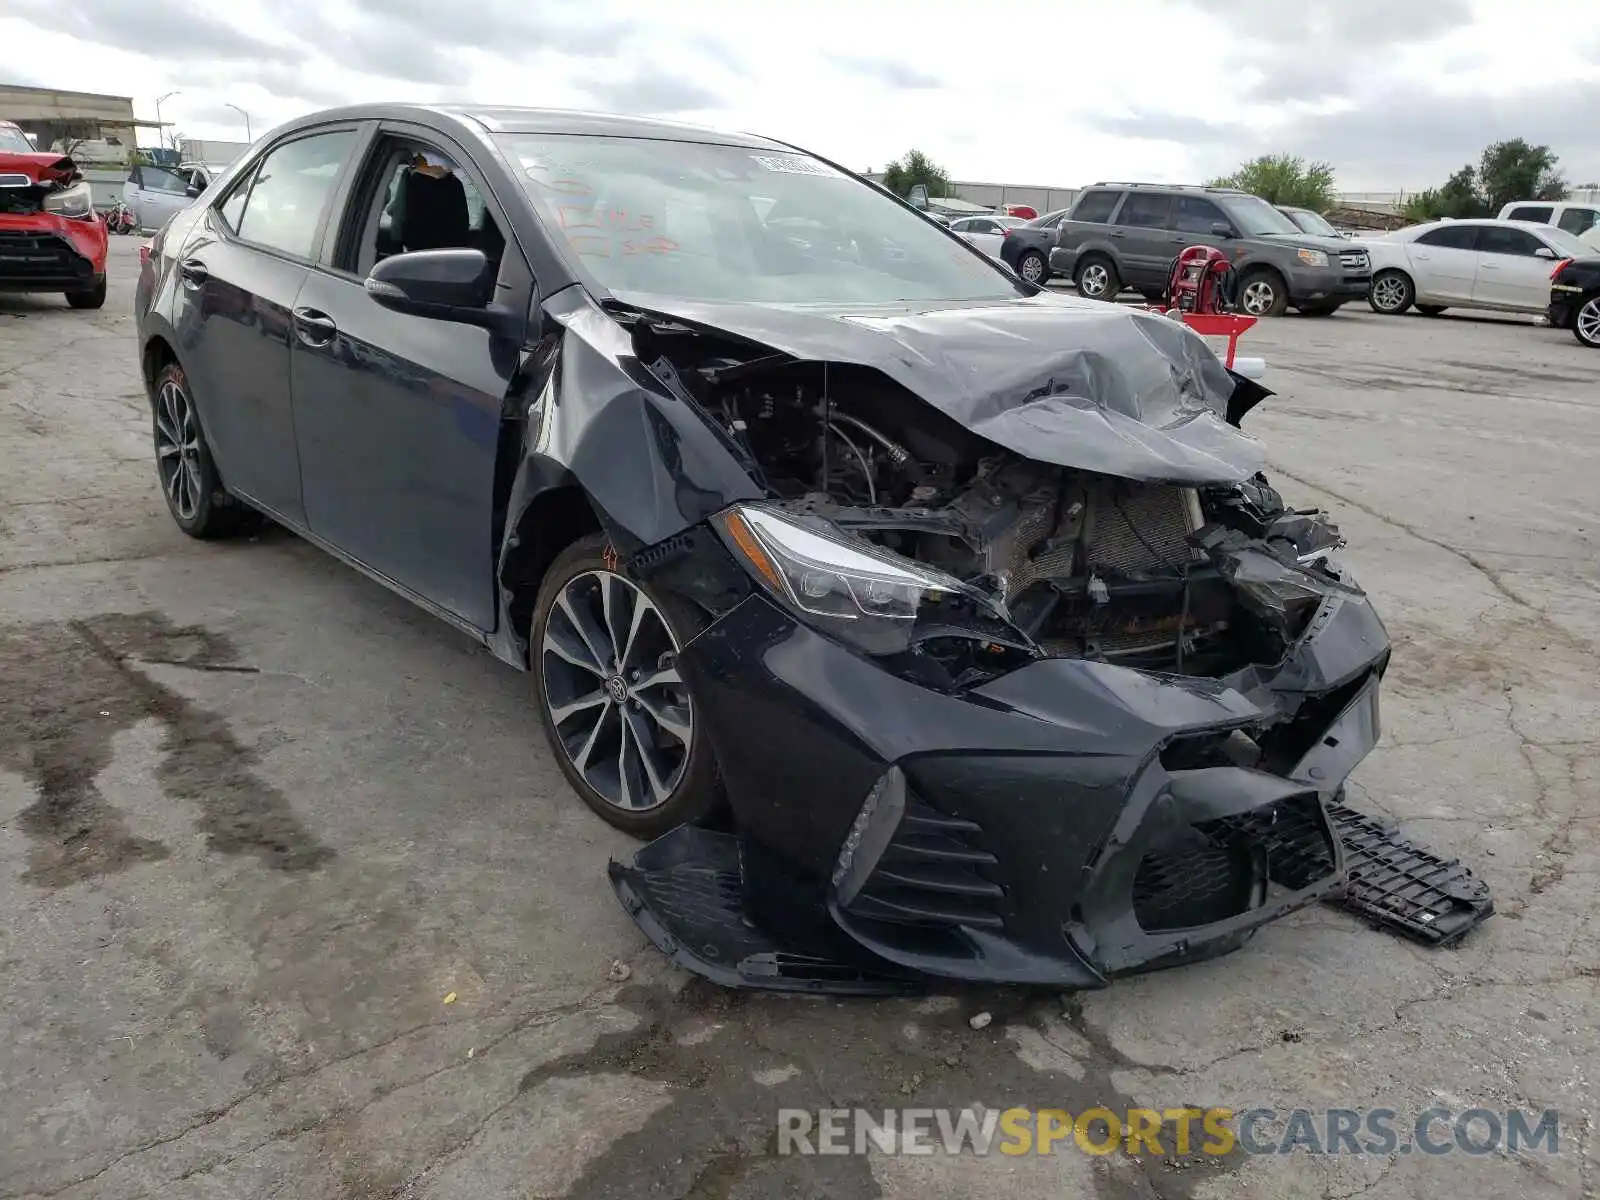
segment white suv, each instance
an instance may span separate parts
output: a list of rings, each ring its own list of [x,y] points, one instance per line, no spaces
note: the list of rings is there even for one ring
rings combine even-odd
[[[1520,220],[1552,225],[1576,236],[1600,254],[1600,202],[1586,202],[1520,201],[1505,205],[1499,214],[1500,219]]]

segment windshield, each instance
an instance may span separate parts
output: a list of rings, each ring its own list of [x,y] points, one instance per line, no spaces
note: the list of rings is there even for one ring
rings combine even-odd
[[[1549,244],[1556,252],[1564,257],[1576,258],[1593,256],[1594,250],[1580,238],[1556,227],[1538,228],[1537,235]]]
[[[604,289],[696,300],[753,303],[848,303],[1009,298],[1027,290],[959,239],[870,186],[805,155],[723,145],[634,138],[511,134],[498,136],[539,216]]]
[[[33,153],[36,149],[21,130],[14,126],[0,125],[0,152]]]
[[[1286,213],[1298,228],[1307,233],[1321,236],[1336,237],[1340,236],[1337,230],[1328,221],[1318,214],[1309,210],[1295,209]]]
[[[1267,201],[1253,195],[1225,197],[1224,204],[1242,236],[1259,236],[1275,234],[1294,234],[1301,231],[1294,222]]]

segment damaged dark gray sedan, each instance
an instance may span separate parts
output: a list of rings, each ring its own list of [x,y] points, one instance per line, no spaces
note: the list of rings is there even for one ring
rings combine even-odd
[[[929,976],[1078,987],[1235,948],[1259,926],[1342,886],[1347,872],[1337,804],[1345,778],[1373,746],[1389,639],[1365,595],[1335,557],[1340,535],[1320,514],[1290,510],[1259,472],[1264,453],[1238,423],[1267,392],[1227,370],[1197,336],[1164,317],[1059,297],[1022,281],[874,185],[790,145],[659,122],[528,110],[361,107],[321,113],[275,131],[155,240],[136,298],[160,482],[175,520],[193,536],[221,536],[264,513],[468,632],[513,666],[529,670],[551,746],[575,792],[607,822],[653,841],[611,873],[618,895],[651,939],[685,965],[726,984],[847,991],[893,990]]]

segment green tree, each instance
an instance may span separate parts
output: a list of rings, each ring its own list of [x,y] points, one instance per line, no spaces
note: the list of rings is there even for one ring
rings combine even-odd
[[[1490,214],[1497,214],[1503,206],[1514,201],[1531,199],[1553,201],[1563,200],[1568,194],[1566,182],[1558,170],[1558,158],[1548,145],[1531,145],[1522,138],[1493,143],[1483,151],[1478,172],[1478,190]]]
[[[921,151],[912,148],[903,158],[891,161],[886,168],[881,182],[885,188],[902,197],[908,197],[912,188],[919,183],[924,185],[930,198],[951,195],[951,181],[947,172],[933,162]]]
[[[1236,188],[1256,195],[1274,204],[1308,208],[1321,214],[1336,204],[1334,171],[1331,164],[1321,161],[1308,163],[1298,156],[1279,154],[1262,156],[1242,164],[1233,174],[1212,180],[1209,186]]]
[[[1489,203],[1482,194],[1477,170],[1469,164],[1456,172],[1440,187],[1427,189],[1409,198],[1403,208],[1402,215],[1415,223],[1443,218],[1464,219],[1491,215]]]

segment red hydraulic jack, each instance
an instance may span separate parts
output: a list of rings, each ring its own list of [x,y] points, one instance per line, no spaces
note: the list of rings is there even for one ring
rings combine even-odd
[[[1178,318],[1204,338],[1227,338],[1226,352],[1222,356],[1225,365],[1231,369],[1248,365],[1256,369],[1240,373],[1254,374],[1264,370],[1264,364],[1256,360],[1237,360],[1236,355],[1239,337],[1256,323],[1257,318],[1231,312],[1228,300],[1233,268],[1226,255],[1209,246],[1195,245],[1184,249],[1174,262],[1167,291],[1169,303],[1164,306],[1152,306],[1152,310]]]

